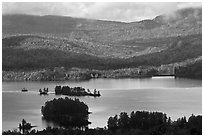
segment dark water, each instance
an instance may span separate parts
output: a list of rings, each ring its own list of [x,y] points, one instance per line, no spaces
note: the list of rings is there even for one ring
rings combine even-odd
[[[175,79],[171,77],[156,77],[158,78],[138,79],[94,79],[89,81],[81,82],[2,82],[2,123],[3,121],[2,128],[4,130],[12,129],[17,127],[19,123],[23,118],[30,122],[34,125],[39,126],[35,129],[40,129],[44,128],[49,125],[52,125],[52,123],[48,123],[42,119],[40,108],[47,101],[56,98],[66,96],[54,96],[54,86],[59,85],[80,86],[91,89],[99,89],[102,95],[100,98],[88,97],[79,97],[80,100],[85,102],[89,106],[89,110],[93,113],[89,116],[89,121],[93,122],[89,127],[103,127],[107,125],[107,121],[109,117],[124,111],[129,113],[134,110],[134,111],[138,110],[159,111],[164,112],[174,120],[180,117],[184,116],[188,117],[192,114],[198,115],[202,113],[202,81],[198,80],[180,79]],[[47,96],[42,96],[38,95],[38,89],[48,87],[51,93]],[[21,89],[25,87],[30,91],[26,93],[22,93]]]

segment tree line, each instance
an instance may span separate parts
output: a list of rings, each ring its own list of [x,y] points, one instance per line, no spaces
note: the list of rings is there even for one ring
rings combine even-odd
[[[199,116],[193,116],[195,115],[190,116],[188,120],[184,117],[180,118],[175,121],[172,121],[170,117],[167,117],[167,115],[163,113],[159,112],[138,111],[134,112],[133,110],[130,115],[130,116],[125,112],[121,112],[120,115],[116,115],[113,117],[109,117],[107,124],[109,132],[110,130],[112,134],[156,134],[154,135],[165,134],[171,135],[180,134],[202,134],[202,116],[198,115]]]

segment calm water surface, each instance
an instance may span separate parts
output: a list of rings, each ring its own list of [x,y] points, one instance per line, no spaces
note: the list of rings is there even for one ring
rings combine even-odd
[[[30,122],[34,125],[39,126],[35,129],[41,129],[53,124],[42,120],[41,111],[41,106],[43,106],[46,101],[65,96],[54,96],[54,89],[57,84],[58,85],[80,86],[91,89],[99,89],[102,95],[100,98],[88,97],[77,97],[82,101],[84,101],[89,107],[89,111],[93,112],[89,116],[89,120],[93,123],[88,127],[103,127],[107,125],[107,121],[109,117],[124,111],[129,113],[134,110],[160,111],[164,112],[174,120],[175,120],[179,117],[185,116],[188,117],[192,114],[198,115],[202,113],[202,81],[198,80],[180,79],[175,79],[171,77],[154,77],[156,78],[138,79],[93,79],[89,81],[79,82],[2,82],[2,123],[3,121],[2,129],[4,130],[13,129],[17,127],[19,123],[23,118]],[[51,93],[47,96],[40,96],[38,93],[38,89],[48,87]],[[22,93],[21,89],[25,87],[30,91],[26,93]]]

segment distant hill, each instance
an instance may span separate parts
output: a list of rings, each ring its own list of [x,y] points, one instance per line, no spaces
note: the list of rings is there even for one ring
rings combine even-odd
[[[25,34],[42,33],[57,34],[70,33],[76,31],[90,29],[87,27],[91,26],[94,28],[98,26],[103,27],[107,27],[107,28],[111,27],[108,25],[117,24],[122,24],[124,23],[117,22],[93,20],[90,19],[76,18],[65,16],[52,16],[54,15],[39,16],[31,15],[14,14],[10,15],[3,15],[2,18],[3,21],[2,26],[3,33],[8,34]]]
[[[134,39],[139,38],[144,38],[142,39],[157,37],[167,37],[172,36],[194,34],[201,33],[201,29],[202,19],[202,8],[191,9],[193,8],[189,8],[187,9],[183,9],[167,15],[158,16],[152,20],[142,20],[144,21],[126,23],[122,22],[107,21],[99,20],[86,19],[63,16],[44,16],[22,15],[2,15],[2,28],[3,34],[21,34],[30,33],[28,34],[37,33],[64,34],[65,32],[69,38],[72,32],[82,36],[78,36],[83,38],[83,35],[87,35],[88,36],[97,40],[97,38],[106,38],[111,34],[111,38],[115,38],[117,40],[121,40],[132,39],[132,35],[135,34]],[[81,31],[85,34],[79,34]],[[165,28],[165,33],[163,32]]]
[[[202,8],[189,8],[187,9],[183,9],[167,15],[160,15],[151,20],[144,20],[137,22],[129,22],[131,23],[98,20],[77,18],[62,16],[54,16],[12,15],[2,15],[2,27],[3,39],[2,48],[3,70],[26,69],[34,69],[57,66],[74,67],[101,69],[113,69],[129,67],[135,67],[145,65],[158,65],[181,61],[190,58],[194,58],[202,55]]]

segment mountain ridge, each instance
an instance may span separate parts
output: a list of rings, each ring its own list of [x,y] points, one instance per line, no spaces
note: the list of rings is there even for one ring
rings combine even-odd
[[[102,27],[100,28],[105,29],[113,27],[120,27],[124,28],[128,27],[137,27],[141,28],[141,25],[147,26],[147,28],[155,28],[150,26],[153,24],[157,24],[159,26],[163,25],[169,21],[180,19],[181,20],[182,20],[184,16],[185,18],[196,17],[193,19],[198,19],[200,22],[202,19],[202,12],[201,8],[196,8],[194,9],[190,8],[186,8],[188,9],[183,9],[175,12],[169,15],[160,15],[151,20],[143,20],[135,22],[127,22],[129,23],[115,21],[99,20],[90,19],[82,18],[76,18],[68,16],[64,16],[48,15],[42,16],[21,14],[17,14],[3,15],[2,18],[2,25],[3,25],[2,29],[3,33],[7,33],[7,31],[5,27],[7,27],[7,23],[8,23],[8,27],[13,27],[10,25],[17,25],[21,27],[26,27],[26,25],[40,25],[38,26],[39,28],[41,24],[45,27],[48,27],[48,29],[52,29],[52,28],[48,26],[53,25],[51,26],[55,27],[55,25],[61,25],[66,27],[70,26],[72,30],[73,29],[85,30],[92,29],[92,30],[96,29],[100,29],[96,27]],[[58,29],[63,32],[65,31],[58,26],[57,30]],[[15,24],[11,24],[14,23],[11,21],[15,21]],[[16,28],[11,28],[14,29],[18,29]],[[26,30],[21,30],[21,31],[25,31]],[[92,27],[89,25],[93,25]],[[14,31],[15,33],[15,30],[11,30]],[[39,31],[38,28],[37,31]],[[69,32],[69,30],[66,31]],[[23,24],[18,24],[21,23]],[[35,29],[37,28],[32,28]],[[18,32],[21,33],[20,31]]]

